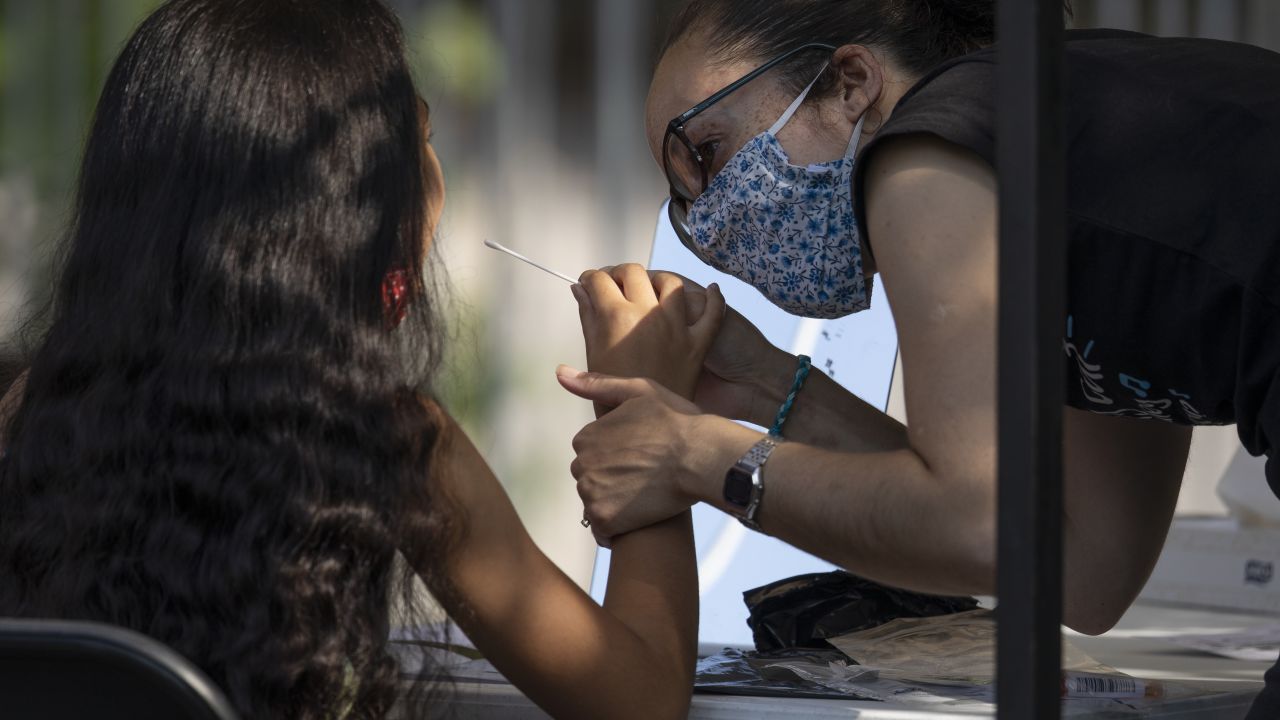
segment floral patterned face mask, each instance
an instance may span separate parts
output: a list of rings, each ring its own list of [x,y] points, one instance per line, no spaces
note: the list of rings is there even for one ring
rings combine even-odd
[[[693,241],[707,264],[750,283],[772,302],[793,315],[817,318],[838,318],[870,307],[871,281],[864,277],[858,229],[854,219],[851,190],[854,159],[864,120],[859,119],[842,160],[805,167],[792,166],[776,135],[794,115],[817,81],[816,77],[771,128],[746,144],[727,163],[692,206],[688,216]]]

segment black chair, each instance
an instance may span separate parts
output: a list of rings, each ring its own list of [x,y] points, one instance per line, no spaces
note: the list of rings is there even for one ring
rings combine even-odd
[[[198,668],[170,648],[132,631],[97,623],[60,621],[0,619],[0,719],[25,720],[99,719],[104,720],[237,720],[237,716],[224,695]]]

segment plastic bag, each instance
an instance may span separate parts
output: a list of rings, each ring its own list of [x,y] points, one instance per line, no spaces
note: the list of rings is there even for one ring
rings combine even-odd
[[[881,700],[886,692],[875,690],[875,684],[878,679],[876,672],[850,663],[842,653],[831,649],[820,651],[792,649],[769,653],[747,652],[727,648],[721,653],[698,660],[694,691],[701,692],[741,695],[827,699],[856,699]]]
[[[831,572],[796,576],[744,592],[744,600],[750,612],[748,621],[758,652],[768,652],[786,648],[829,649],[826,639],[880,625],[893,619],[927,617],[967,611],[978,607],[974,598],[923,595],[878,584],[842,571]]]
[[[833,638],[829,642],[859,664],[878,668],[882,676],[907,682],[954,685],[984,685],[994,682],[996,626],[994,612],[987,610],[977,610],[953,615],[928,618],[901,618],[877,627]],[[1064,640],[1063,645],[1063,669],[1103,674],[1115,674],[1116,670],[1103,665]]]

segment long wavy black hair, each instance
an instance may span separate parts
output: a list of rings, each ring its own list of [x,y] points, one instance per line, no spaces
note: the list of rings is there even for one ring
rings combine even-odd
[[[386,646],[393,605],[414,617],[410,565],[424,571],[433,589],[447,585],[435,574],[460,523],[430,481],[441,424],[423,395],[439,336],[423,266],[427,182],[419,99],[404,58],[402,35],[395,16],[378,0],[169,0],[138,27],[109,74],[90,132],[48,331],[33,356],[25,393],[9,424],[7,453],[0,467],[0,615],[99,620],[141,631],[175,648],[212,675],[245,718],[371,718],[383,716],[399,698],[397,668]],[[381,284],[391,270],[402,270],[409,281],[410,314],[393,332],[384,313]]]

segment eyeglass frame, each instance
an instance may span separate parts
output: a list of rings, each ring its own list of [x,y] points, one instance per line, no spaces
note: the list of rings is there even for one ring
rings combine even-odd
[[[710,180],[706,159],[685,133],[687,123],[734,92],[773,68],[805,51],[822,49],[832,53],[838,48],[825,43],[808,43],[797,47],[771,60],[718,91],[669,122],[665,132],[662,146],[663,170],[669,185],[668,214],[676,233],[686,247],[697,254],[688,230],[687,220],[688,206],[697,200],[686,196],[677,190],[671,171],[669,149],[672,137],[677,138],[693,156],[702,174],[702,191],[705,192]]]

